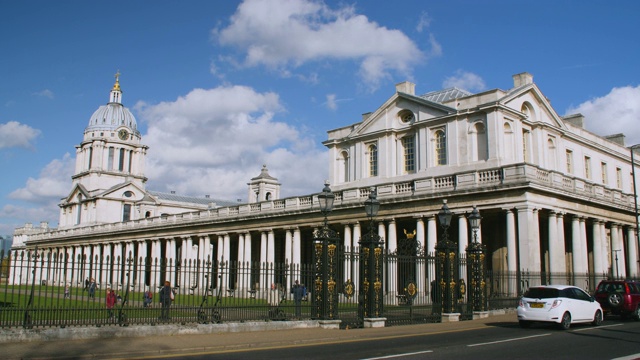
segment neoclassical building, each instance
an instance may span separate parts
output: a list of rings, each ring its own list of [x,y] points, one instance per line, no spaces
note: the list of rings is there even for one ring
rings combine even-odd
[[[473,238],[465,216],[477,205],[483,220],[477,238],[487,249],[487,269],[507,273],[527,272],[555,274],[562,280],[566,274],[585,274],[584,281],[595,281],[606,276],[639,277],[638,253],[631,154],[622,134],[601,137],[585,129],[583,115],[559,116],[528,73],[513,75],[513,88],[506,90],[496,89],[475,94],[454,87],[417,96],[414,83],[401,82],[387,101],[356,123],[328,131],[329,177],[336,201],[328,223],[340,234],[341,250],[352,251],[370,226],[362,205],[374,188],[382,205],[374,221],[388,251],[394,252],[410,232],[427,253],[434,250],[441,230],[435,217],[445,199],[455,216],[448,233],[462,253]],[[145,190],[144,159],[147,152],[130,111],[122,106],[120,85],[116,79],[108,104],[99,108],[92,116],[77,151],[77,164],[69,195],[60,203],[60,226],[56,228],[26,226],[15,231],[14,250],[37,248],[40,253],[54,252],[93,258],[102,255],[192,259],[210,258],[246,262],[309,264],[312,260],[313,233],[323,222],[314,194],[280,199],[280,183],[263,168],[260,175],[250,180],[247,203],[232,203],[153,192]],[[344,267],[343,279],[358,279],[357,267]],[[238,281],[229,275],[222,286],[233,287]],[[423,278],[417,281],[421,290],[430,279]],[[112,277],[103,281],[117,283],[120,279]],[[256,285],[267,288],[268,280]]]

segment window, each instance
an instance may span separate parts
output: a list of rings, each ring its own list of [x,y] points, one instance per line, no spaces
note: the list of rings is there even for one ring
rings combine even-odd
[[[471,161],[482,161],[488,159],[488,152],[486,132],[484,123],[478,120],[473,126],[470,131],[471,151]]]
[[[114,161],[114,154],[115,150],[113,147],[109,147],[108,154],[108,161],[107,168],[108,170],[112,170],[113,169]]]
[[[434,140],[435,138],[435,155],[436,165],[447,165],[447,159],[446,136],[444,130],[439,130],[435,132]]]
[[[586,156],[584,158],[584,166],[585,178],[590,180],[591,178],[591,166],[590,161],[591,161],[590,157]]]
[[[522,138],[523,146],[523,160],[526,162],[530,162],[530,154],[529,145],[530,131],[526,130],[523,130],[523,140]]]
[[[122,221],[124,222],[132,220],[131,219],[131,204],[124,204],[123,211],[123,217]]]
[[[88,169],[91,169],[92,163],[93,148],[91,146],[89,149],[89,154]]]
[[[338,179],[342,179],[340,180],[345,183],[349,181],[349,155],[347,151],[345,150],[346,151],[342,151],[338,159],[339,166],[337,171],[341,172],[338,175]]]
[[[404,173],[411,173],[415,172],[415,139],[414,135],[410,135],[402,138],[402,143],[404,150]]]
[[[568,174],[573,174],[573,152],[570,150],[566,150],[566,170]]]
[[[622,189],[622,169],[620,168],[616,168],[616,186],[618,189]]]
[[[119,152],[119,162],[118,169],[119,171],[123,171],[124,169],[124,162],[125,150],[121,148]]]
[[[373,144],[371,144],[368,148],[369,171],[369,176],[373,177],[378,175],[378,152],[377,145]]]
[[[131,173],[132,167],[133,151],[134,150],[130,150],[129,153],[128,169],[128,173]]]
[[[81,223],[82,215],[82,202],[83,198],[82,194],[78,194],[77,199],[78,204],[77,205],[76,221],[76,225]]]
[[[601,162],[601,174],[602,184],[607,185],[608,181],[607,180],[608,176],[607,171],[607,164],[603,162]]]
[[[414,119],[414,115],[411,111],[407,110],[400,112],[399,115],[400,121],[403,123],[411,123]]]

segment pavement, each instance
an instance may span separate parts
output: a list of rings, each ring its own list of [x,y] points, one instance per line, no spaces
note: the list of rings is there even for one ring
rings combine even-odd
[[[374,328],[341,330],[320,328],[317,321],[298,321],[262,322],[235,324],[131,326],[127,327],[77,328],[53,329],[47,336],[44,331],[28,330],[32,335],[20,339],[8,340],[6,329],[0,333],[2,359],[115,359],[152,358],[180,354],[231,351],[241,349],[273,348],[283,346],[299,346],[328,343],[338,341],[354,341],[384,337],[461,331],[481,328],[498,324],[518,322],[515,311],[490,312],[489,317],[473,320]]]

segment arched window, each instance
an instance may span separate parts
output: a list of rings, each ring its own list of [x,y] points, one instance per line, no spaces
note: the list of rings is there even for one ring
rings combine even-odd
[[[368,154],[369,176],[371,177],[378,176],[378,149],[376,144],[371,144],[368,148]]]
[[[337,178],[341,182],[348,182],[349,180],[349,157],[348,152],[345,150],[340,152],[340,154],[338,158],[338,163],[337,172],[338,170]]]
[[[509,122],[505,122],[503,126],[504,137],[504,141],[505,145],[503,154],[505,159],[514,159],[514,135],[511,124]]]
[[[487,160],[488,156],[487,140],[485,128],[484,123],[480,122],[476,122],[471,129],[471,147],[472,161],[478,161]]]
[[[82,211],[82,198],[83,200],[82,194],[78,194],[77,199],[77,211],[76,216],[77,214],[76,221],[76,225],[80,224],[81,223]]]
[[[272,196],[271,192],[267,192],[265,198],[266,201],[270,201],[272,197]]]
[[[444,130],[437,130],[434,134],[435,147],[434,149],[435,157],[435,161],[436,165],[447,165],[447,156],[446,135]]]

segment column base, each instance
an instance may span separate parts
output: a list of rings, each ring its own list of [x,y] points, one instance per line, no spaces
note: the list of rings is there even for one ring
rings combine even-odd
[[[488,318],[489,316],[489,312],[487,311],[474,311],[473,314],[472,318],[473,320],[480,319]]]
[[[319,327],[323,329],[338,329],[340,328],[341,320],[318,320]]]
[[[449,322],[458,322],[461,314],[459,313],[443,313],[441,317],[441,321],[442,323]]]
[[[387,318],[381,317],[383,318],[365,318],[364,321],[364,328],[378,328],[385,327],[386,322]]]

